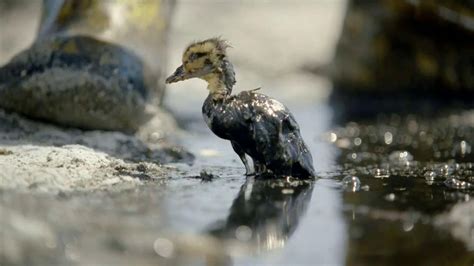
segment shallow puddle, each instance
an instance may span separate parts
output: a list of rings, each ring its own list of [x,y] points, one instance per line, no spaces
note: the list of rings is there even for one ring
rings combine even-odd
[[[325,105],[305,107],[291,107],[302,128],[302,133],[311,150],[319,178],[314,181],[300,181],[288,179],[266,180],[244,176],[244,169],[229,143],[212,135],[198,114],[182,123],[188,132],[180,139],[197,156],[194,165],[176,164],[166,166],[173,174],[168,180],[146,180],[139,186],[115,185],[108,190],[89,192],[61,192],[57,195],[1,191],[4,246],[20,247],[32,256],[17,259],[27,264],[44,265],[87,265],[98,262],[149,265],[159,264],[228,265],[322,264],[341,265],[389,264],[470,265],[474,259],[473,153],[470,147],[473,136],[474,113],[468,112],[430,118],[387,116],[371,121],[338,125],[331,122],[331,110]],[[16,254],[14,249],[3,249],[10,258]]]
[[[331,110],[325,106],[293,109],[313,154],[316,169],[320,178],[313,182],[302,182],[283,180],[262,180],[242,176],[244,170],[227,142],[213,136],[198,119],[187,125],[189,132],[194,132],[185,142],[198,156],[196,164],[183,177],[176,177],[168,184],[172,189],[166,197],[166,212],[174,230],[187,233],[209,235],[218,239],[224,247],[221,251],[228,256],[224,261],[239,264],[368,264],[446,264],[467,265],[474,260],[473,249],[474,204],[472,206],[474,161],[469,142],[474,136],[472,111],[430,118],[413,115],[405,116],[380,116],[372,121],[339,125],[330,122]],[[203,169],[217,176],[213,181],[200,181],[198,172]],[[420,256],[425,253],[428,246],[431,256]],[[459,230],[467,234],[460,237]]]

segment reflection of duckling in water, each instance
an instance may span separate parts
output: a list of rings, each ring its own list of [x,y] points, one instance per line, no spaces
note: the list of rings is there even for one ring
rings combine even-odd
[[[204,118],[211,130],[218,136],[224,139],[230,140],[234,150],[239,156],[246,168],[246,174],[250,175],[251,170],[246,158],[246,154],[253,158],[254,167],[257,174],[269,173],[277,175],[287,175],[303,178],[310,178],[315,176],[311,155],[301,136],[298,124],[288,109],[281,103],[265,95],[246,90],[236,95],[231,95],[232,88],[235,83],[235,75],[232,64],[228,60],[226,53],[227,43],[221,39],[213,38],[189,45],[183,55],[183,63],[165,82],[172,83],[196,77],[207,81],[210,93],[205,101],[202,109]]]
[[[283,247],[296,229],[306,212],[311,200],[313,188],[314,187],[312,181],[301,180],[297,181],[289,182],[278,180],[269,180],[255,179],[250,176],[241,188],[238,195],[232,204],[227,219],[223,222],[219,222],[212,225],[207,232],[211,235],[225,241],[237,239],[246,241],[247,244],[254,245],[254,249],[257,253]]]

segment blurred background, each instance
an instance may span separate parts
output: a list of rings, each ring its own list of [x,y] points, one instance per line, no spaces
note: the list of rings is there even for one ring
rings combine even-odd
[[[171,28],[167,36],[167,56],[166,73],[170,73],[180,61],[183,50],[190,42],[216,36],[220,36],[228,41],[236,49],[230,49],[229,53],[236,68],[238,79],[237,91],[262,87],[284,97],[291,97],[298,101],[314,102],[326,99],[329,94],[330,85],[327,78],[313,75],[307,71],[309,67],[329,64],[334,56],[336,45],[342,26],[347,1],[298,1],[290,5],[285,1],[277,1],[271,4],[266,1],[253,2],[249,1],[190,1],[184,0],[165,4],[175,6],[172,15]],[[41,1],[6,1],[2,1],[2,30],[0,63],[5,64],[17,53],[28,47],[34,41],[40,26],[41,8]],[[199,81],[192,80],[186,84],[179,84],[168,92],[172,98],[186,88],[192,88],[195,98],[205,98],[206,90],[200,89]],[[140,41],[153,43],[156,55],[152,56],[155,60],[154,64],[162,63],[161,53],[164,48],[148,36]],[[191,100],[187,96],[183,101]],[[134,37],[128,36],[128,40]]]
[[[81,265],[118,263],[148,265],[276,265],[361,265],[382,264],[471,265],[474,261],[474,157],[472,150],[474,135],[474,1],[418,0],[357,1],[353,0],[300,0],[296,1],[154,0],[0,0],[0,168],[0,210],[6,218],[0,220],[0,265]],[[201,106],[208,93],[204,80],[191,80],[166,87],[163,80],[181,64],[182,52],[190,42],[218,36],[228,41],[233,47],[227,50],[236,72],[235,92],[256,89],[286,104],[299,122],[303,137],[311,150],[319,180],[308,183],[258,180],[242,177],[243,168],[228,142],[213,136],[202,119]],[[201,170],[211,173],[211,180],[202,180]]]

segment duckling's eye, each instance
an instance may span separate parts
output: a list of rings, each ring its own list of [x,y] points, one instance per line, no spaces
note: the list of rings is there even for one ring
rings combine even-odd
[[[189,56],[189,60],[192,61],[193,61],[207,55],[207,53],[199,52],[195,53],[193,53]]]

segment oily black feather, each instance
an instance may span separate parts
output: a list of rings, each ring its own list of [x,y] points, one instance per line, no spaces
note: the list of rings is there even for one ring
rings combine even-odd
[[[256,166],[264,165],[268,172],[277,175],[287,175],[302,178],[310,178],[315,176],[311,154],[301,136],[298,124],[288,109],[281,103],[265,95],[249,91],[245,91],[216,101],[211,94],[205,101],[202,109],[204,118],[209,127],[217,136],[235,143],[248,155],[252,158]]]

